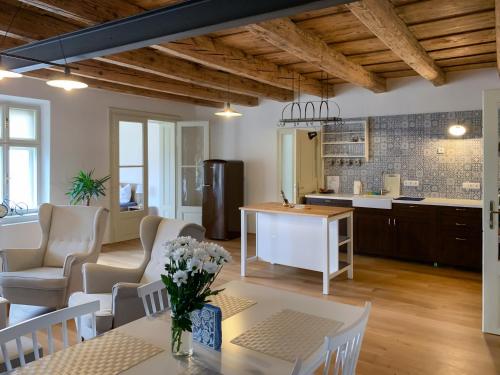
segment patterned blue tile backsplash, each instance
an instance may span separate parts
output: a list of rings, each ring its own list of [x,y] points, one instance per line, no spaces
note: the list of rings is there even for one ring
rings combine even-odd
[[[382,173],[399,173],[401,177],[401,195],[420,197],[434,197],[468,199],[481,199],[481,190],[466,190],[462,188],[462,182],[482,182],[482,110],[475,111],[449,112],[373,117],[369,118],[369,161],[363,161],[361,166],[333,166],[333,159],[324,159],[325,176],[340,175],[340,190],[344,193],[352,193],[354,180],[362,181],[364,191],[373,191],[382,189]],[[468,133],[457,139],[448,135],[448,126],[459,123],[465,126]],[[403,180],[419,180],[419,187],[403,187]],[[438,154],[438,148],[444,148],[444,154]]]

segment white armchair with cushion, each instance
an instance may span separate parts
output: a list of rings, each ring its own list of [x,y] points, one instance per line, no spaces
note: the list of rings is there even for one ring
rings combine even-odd
[[[164,244],[168,241],[181,236],[190,236],[200,241],[204,239],[205,229],[199,225],[178,220],[164,218],[156,216],[147,216],[141,220],[140,229],[140,237],[144,254],[143,261],[138,268],[124,268],[98,264],[85,264],[83,268],[84,291],[75,293],[69,298],[69,305],[72,306],[99,299],[101,308],[97,315],[97,333],[100,334],[144,316],[145,314],[142,302],[137,293],[137,287],[160,279],[164,269]],[[90,327],[88,319],[83,318],[82,323],[82,334],[85,339]]]
[[[60,308],[66,306],[68,298],[71,293],[82,289],[82,277],[81,268],[84,263],[96,262],[100,252],[106,225],[108,210],[101,207],[71,206],[57,206],[50,204],[42,204],[39,209],[39,219],[42,235],[40,246],[36,249],[5,249],[0,251],[0,257],[2,261],[2,271],[0,275],[0,286],[3,297],[8,299],[11,303],[33,305]]]

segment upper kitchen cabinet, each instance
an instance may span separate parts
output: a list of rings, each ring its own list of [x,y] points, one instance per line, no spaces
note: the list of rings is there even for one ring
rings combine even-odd
[[[305,129],[278,129],[278,186],[284,193],[291,203],[300,203],[305,194],[313,192],[317,190],[320,179],[320,171],[321,167],[320,162],[319,138],[317,132]]]

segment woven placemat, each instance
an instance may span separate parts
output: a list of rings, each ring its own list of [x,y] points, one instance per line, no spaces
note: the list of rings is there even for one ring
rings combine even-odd
[[[292,310],[287,309],[275,314],[266,320],[262,321],[252,328],[231,341],[234,344],[278,358],[291,362],[294,362],[297,358],[306,359],[323,344],[325,336],[331,335],[339,329],[343,323],[336,321]]]
[[[94,339],[72,346],[64,350],[59,351],[51,355],[30,363],[25,366],[14,371],[13,374],[22,375],[116,375],[130,368],[163,351],[163,349],[152,345],[138,338],[134,337],[116,331],[112,331]]]
[[[219,293],[218,295],[212,296],[209,299],[212,301],[209,303],[220,308],[222,313],[222,320],[227,319],[256,304],[256,301],[240,297],[236,297],[228,295],[224,293]]]

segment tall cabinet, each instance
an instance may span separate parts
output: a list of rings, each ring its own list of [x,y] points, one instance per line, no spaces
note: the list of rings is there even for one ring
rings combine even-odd
[[[315,192],[318,188],[320,178],[320,140],[317,132],[312,129],[278,129],[278,197],[281,189],[291,203],[300,203],[305,194]]]

